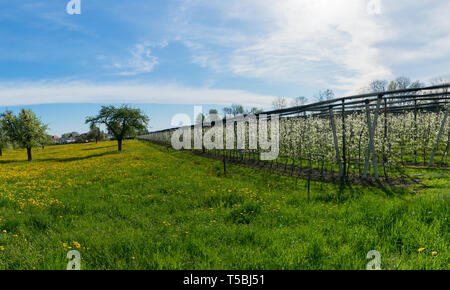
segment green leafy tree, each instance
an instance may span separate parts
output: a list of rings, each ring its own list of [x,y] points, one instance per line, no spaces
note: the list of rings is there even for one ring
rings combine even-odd
[[[395,81],[391,81],[388,86],[387,89],[388,91],[392,91],[400,89],[399,88],[399,86],[397,82]]]
[[[149,121],[149,118],[139,109],[132,108],[126,105],[117,108],[114,106],[102,106],[102,107],[98,115],[93,117],[87,117],[86,123],[97,124],[104,124],[106,127],[113,135],[118,142],[118,151],[122,151],[122,143],[125,138],[133,136],[136,136],[137,132],[146,128]]]
[[[231,107],[227,107],[223,108],[223,111],[225,115],[231,115],[235,116],[244,114],[245,112],[244,108],[242,105],[238,104],[232,104]]]
[[[76,137],[76,141],[74,142],[79,143],[84,143],[88,142],[89,136],[88,138],[88,133],[84,133],[80,134],[80,135]]]
[[[45,147],[46,146],[54,143],[52,136],[47,134],[43,134],[41,139],[40,144],[42,147],[43,150]]]
[[[7,133],[9,139],[14,141],[19,147],[28,149],[27,150],[28,161],[32,161],[32,148],[37,146],[42,145],[42,141],[45,135],[46,135],[47,125],[42,124],[41,120],[35,115],[31,109],[22,109],[18,116],[14,115],[11,111],[8,111],[3,114],[3,123]]]
[[[256,107],[253,107],[245,113],[250,114],[259,114],[264,112],[264,110],[262,109],[260,109]]]
[[[96,143],[98,143],[98,141],[102,141],[105,139],[105,135],[104,132],[101,131],[99,127],[97,127],[95,123],[91,123],[90,126],[90,130],[87,134],[87,139],[91,139],[89,140],[95,139]]]
[[[145,128],[137,131],[137,135],[146,135],[150,134],[150,130],[149,132],[148,128]]]

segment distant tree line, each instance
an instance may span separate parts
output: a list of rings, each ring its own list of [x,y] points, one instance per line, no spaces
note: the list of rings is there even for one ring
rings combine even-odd
[[[90,130],[86,133],[71,132],[62,134],[61,138],[61,142],[64,143],[68,143],[68,140],[71,140],[71,142],[76,143],[84,143],[96,141],[94,142],[98,143],[100,141],[104,141],[106,138],[106,133],[104,132],[98,127],[94,124],[90,124]]]
[[[399,90],[411,88],[418,88],[426,86],[422,81],[416,81],[412,82],[408,77],[399,77],[389,82],[385,80],[375,80],[368,84],[368,86],[362,89],[360,93],[370,93],[386,91]],[[290,107],[296,107],[304,105],[308,103],[308,99],[304,96],[300,96],[293,99],[286,97],[278,97],[272,101],[272,109],[278,110]],[[242,114],[255,113],[260,113],[264,111],[261,109],[253,108],[250,110],[245,110],[243,106],[239,104],[233,104],[229,107],[223,108],[224,114],[229,114],[234,116]],[[337,97],[332,89],[319,90],[320,91],[314,95],[313,99],[318,102],[330,100]],[[432,86],[433,85],[441,84],[449,81],[442,78],[437,78],[431,81]],[[212,111],[217,114],[217,110],[213,109]]]
[[[418,88],[423,87],[426,85],[422,82],[417,80],[417,81],[412,82],[409,77],[405,77],[401,76],[403,77],[399,77],[394,80],[390,81],[384,80],[375,80],[370,83],[367,88],[366,87],[363,92],[372,93],[387,91],[402,90],[412,88]]]
[[[400,76],[395,79],[390,81],[384,80],[375,80],[371,82],[365,87],[360,90],[361,93],[375,93],[379,92],[409,89],[425,87],[426,85],[425,83],[419,80],[413,81],[409,78],[404,76]],[[308,99],[303,96],[299,96],[294,99],[285,97],[277,97],[272,103],[272,109],[277,110],[282,109],[290,107],[295,107],[304,105],[308,103]],[[313,99],[318,102],[329,100],[333,99],[337,97],[332,89],[326,89],[320,91],[314,95]],[[443,77],[438,77],[430,80],[430,85],[437,85],[446,84],[450,83],[450,80]]]
[[[259,108],[254,107],[250,108],[245,108],[243,105],[234,103],[230,106],[222,108],[224,119],[227,115],[230,116],[234,116],[252,114],[256,114],[264,112],[264,110]],[[214,109],[210,109],[207,115],[200,113],[196,116],[195,123],[198,124],[204,122],[213,115],[220,115],[218,110],[213,108]]]

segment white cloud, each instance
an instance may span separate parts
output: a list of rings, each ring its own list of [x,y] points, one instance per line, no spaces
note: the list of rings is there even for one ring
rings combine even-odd
[[[409,63],[413,64],[417,61],[449,60],[450,54],[450,19],[447,12],[450,11],[450,2],[446,1],[430,0],[426,1],[395,1],[389,2],[390,14],[387,18],[389,25],[392,29],[392,36],[390,39],[395,45],[385,46],[383,50],[385,56],[389,63],[396,64]],[[411,17],[406,17],[407,12]],[[402,15],[402,17],[397,16]]]
[[[223,13],[223,22],[241,20],[247,25],[245,29],[238,25],[228,27],[206,27],[186,19],[185,28],[180,34],[180,38],[186,40],[194,51],[194,61],[205,66],[209,63],[212,68],[224,67],[235,74],[241,76],[288,81],[321,83],[320,78],[334,81],[337,88],[345,89],[357,88],[375,78],[393,77],[389,68],[381,64],[379,51],[374,45],[389,35],[385,28],[377,21],[377,17],[368,13],[367,5],[369,1],[353,0],[288,0],[284,1],[254,0],[252,1],[233,1],[213,7]],[[228,48],[228,52],[216,54],[214,50],[215,46]],[[255,32],[251,27],[253,22],[262,28]],[[183,7],[186,14],[193,12]],[[213,48],[209,50],[204,48],[209,46]],[[191,6],[191,10],[199,8]],[[209,45],[199,45],[205,43]]]
[[[425,1],[413,0],[388,1],[384,0],[286,0],[282,1],[264,0],[233,0],[222,2],[204,0],[192,1],[186,0],[174,18],[176,22],[177,37],[193,51],[193,62],[220,72],[229,72],[242,77],[250,77],[268,80],[329,87],[342,90],[348,93],[354,93],[374,79],[389,79],[394,77],[395,64],[416,61],[420,59],[449,57],[450,45],[448,34],[450,27],[449,17],[446,16],[450,8],[450,4],[446,1],[430,0]],[[202,13],[209,15],[213,22],[203,23],[196,19],[204,19],[195,16]],[[407,70],[403,74],[408,75]]]
[[[151,54],[151,49],[154,45],[150,43],[137,43],[130,51],[131,57],[124,62],[114,62],[113,67],[119,70],[120,75],[128,76],[132,76],[140,74],[147,73],[151,72],[153,69],[159,62],[157,57]]]
[[[234,90],[203,88],[197,88],[181,86],[176,84],[169,85],[165,85],[141,83],[121,83],[95,84],[87,82],[33,82],[29,83],[0,83],[0,103],[5,106],[58,103],[146,103],[169,104],[208,104],[229,105],[232,103],[239,103],[245,106],[253,107],[262,107],[267,108],[271,106],[274,96],[261,95],[241,90]]]

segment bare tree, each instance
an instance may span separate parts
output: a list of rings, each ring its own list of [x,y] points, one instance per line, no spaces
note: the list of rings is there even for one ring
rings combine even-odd
[[[287,106],[287,100],[285,98],[279,97],[272,102],[273,109],[277,110],[286,108]]]
[[[245,113],[244,107],[242,105],[238,104],[232,104],[231,107],[227,107],[223,108],[223,111],[225,115],[231,115],[235,116],[240,115]]]
[[[386,91],[386,87],[388,86],[388,82],[385,80],[374,80],[376,81],[372,81],[369,85],[368,91],[372,93],[382,92]]]
[[[450,78],[438,77],[431,79],[431,85],[436,86],[441,85],[450,84]],[[432,90],[436,93],[440,92],[445,94],[449,92],[449,88],[442,88],[444,89]]]
[[[327,89],[323,91],[319,91],[318,96],[316,96],[316,99],[319,101],[323,101],[332,99],[336,97],[332,89]]]
[[[307,103],[307,98],[303,96],[298,96],[300,97],[297,97],[293,100],[291,102],[291,106],[296,107],[301,106]]]
[[[416,81],[414,82],[411,84],[410,84],[409,88],[418,88],[425,87],[425,84],[420,81]]]
[[[442,77],[437,77],[432,79],[431,81],[431,85],[435,86],[440,85],[450,84],[450,78],[445,78],[441,76]],[[449,92],[448,91],[448,88],[444,88],[443,91],[445,93]]]
[[[404,76],[396,78],[395,82],[397,83],[397,88],[400,90],[407,89],[409,88],[411,84],[411,80],[407,77],[402,77]]]

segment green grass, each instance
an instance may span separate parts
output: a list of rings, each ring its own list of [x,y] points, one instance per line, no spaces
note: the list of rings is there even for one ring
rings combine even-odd
[[[448,169],[407,169],[407,174],[444,172],[446,175],[426,175],[418,186],[407,188],[385,188],[337,185],[317,182],[311,184],[311,201],[306,200],[306,181],[262,172],[250,168],[228,165],[227,177],[223,175],[221,162],[136,141],[126,141],[123,153],[116,153],[116,143],[82,144],[49,147],[42,151],[33,152],[35,161],[31,163],[23,161],[26,156],[24,150],[8,151],[0,159],[0,232],[0,247],[0,269],[65,269],[68,261],[66,257],[69,246],[81,252],[82,269],[364,269],[369,261],[366,256],[370,250],[379,250],[383,269],[449,269],[450,260],[449,247],[450,235],[449,216],[450,178]]]

